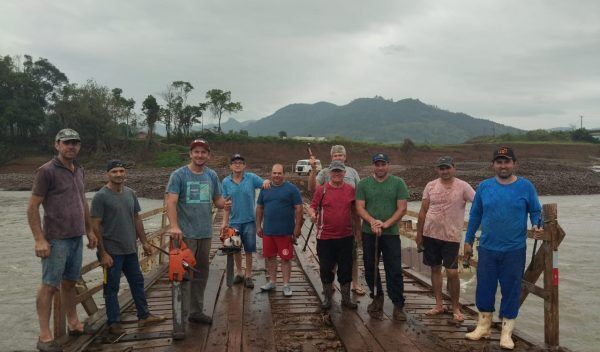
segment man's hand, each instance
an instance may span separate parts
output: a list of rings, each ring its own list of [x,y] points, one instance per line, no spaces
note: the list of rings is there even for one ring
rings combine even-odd
[[[422,233],[417,233],[415,240],[416,243],[418,248],[422,247],[423,243],[423,237]]]
[[[270,189],[271,187],[271,180],[267,179],[266,178],[263,182],[262,189]]]
[[[171,239],[181,241],[183,238],[183,234],[182,230],[178,227],[172,227],[167,233],[170,235]]]
[[[40,258],[46,258],[50,255],[51,251],[51,247],[49,243],[45,238],[41,238],[41,239],[35,242],[35,255]]]
[[[153,254],[154,250],[152,246],[147,242],[145,243],[143,243],[142,246],[144,252],[146,256],[149,256]]]
[[[468,243],[466,243],[464,244],[463,253],[463,258],[465,261],[472,257],[473,253],[472,245]]]
[[[382,231],[383,223],[381,220],[375,219],[370,223],[371,229],[371,230],[377,237],[381,236]]]
[[[100,263],[103,267],[108,268],[112,267],[114,263],[112,257],[105,251],[101,254]]]
[[[311,214],[310,212],[310,218],[312,223],[317,223],[317,214],[316,212],[312,212]]]
[[[224,210],[230,211],[228,210],[230,210],[232,206],[232,202],[231,197],[226,197],[228,198],[225,198],[224,206]]]
[[[534,239],[539,240],[543,238],[544,233],[544,229],[542,228],[538,228],[537,224],[532,227],[533,233],[533,237]]]
[[[263,230],[261,226],[257,226],[256,228],[256,232],[258,237],[263,238]]]
[[[93,232],[89,232],[87,235],[88,241],[88,245],[86,246],[90,249],[93,249],[97,247],[98,243],[98,239],[97,238]]]

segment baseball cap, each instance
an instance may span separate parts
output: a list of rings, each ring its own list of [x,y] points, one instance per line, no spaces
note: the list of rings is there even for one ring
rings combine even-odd
[[[372,156],[372,163],[376,163],[378,161],[384,161],[387,163],[389,163],[389,159],[388,155],[381,153],[377,153]]]
[[[190,144],[190,150],[193,150],[195,147],[200,146],[204,147],[204,148],[210,152],[210,147],[207,141],[203,139],[194,139]]]
[[[235,155],[234,153],[230,159],[230,162],[232,162],[236,160],[246,161],[245,160],[245,159],[241,154],[237,153]]]
[[[80,141],[80,138],[79,133],[72,129],[68,128],[64,129],[61,129],[57,134],[55,138],[55,142],[62,141],[75,140]]]
[[[437,160],[436,167],[444,166],[453,167],[454,165],[453,158],[449,156],[442,156]]]
[[[329,166],[329,170],[332,171],[337,170],[341,171],[345,171],[346,169],[344,163],[343,163],[340,161],[332,161],[330,165]]]
[[[121,160],[115,159],[108,161],[106,168],[106,170],[107,172],[113,169],[114,168],[121,167],[125,168],[125,165]]]
[[[517,160],[513,150],[512,148],[504,146],[497,148],[493,153],[493,161],[494,161],[499,158],[506,158],[515,161]]]

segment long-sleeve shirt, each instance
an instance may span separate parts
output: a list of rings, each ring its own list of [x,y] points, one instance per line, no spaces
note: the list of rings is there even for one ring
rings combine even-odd
[[[530,181],[519,176],[516,181],[508,185],[501,184],[494,178],[484,180],[477,189],[471,208],[465,243],[473,244],[475,233],[481,224],[481,231],[480,246],[485,249],[499,251],[507,251],[519,249],[526,246],[527,219],[528,213],[532,224],[537,225],[541,212],[541,207],[535,187]]]

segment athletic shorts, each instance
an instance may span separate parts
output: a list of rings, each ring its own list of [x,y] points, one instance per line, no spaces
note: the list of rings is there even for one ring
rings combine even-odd
[[[263,237],[263,256],[266,258],[270,258],[274,257],[278,255],[283,260],[289,260],[293,259],[293,253],[294,255],[292,240],[292,235],[271,236],[265,235]]]
[[[250,222],[239,224],[230,224],[230,226],[238,230],[244,250],[244,252],[249,253],[256,253],[256,231],[255,222]]]
[[[425,249],[423,253],[423,264],[430,266],[437,266],[442,265],[446,268],[451,269],[458,269],[458,255],[460,246],[460,242],[451,242],[437,239],[425,236],[423,236],[423,244]]]
[[[42,260],[42,283],[51,286],[58,288],[62,280],[78,281],[80,277],[82,262],[82,251],[83,243],[82,236],[65,239],[54,239],[49,241],[51,248],[50,255]]]

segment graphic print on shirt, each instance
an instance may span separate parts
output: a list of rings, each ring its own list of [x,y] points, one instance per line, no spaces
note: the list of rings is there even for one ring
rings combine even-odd
[[[186,203],[189,204],[210,203],[210,185],[208,182],[192,181],[186,181]]]

